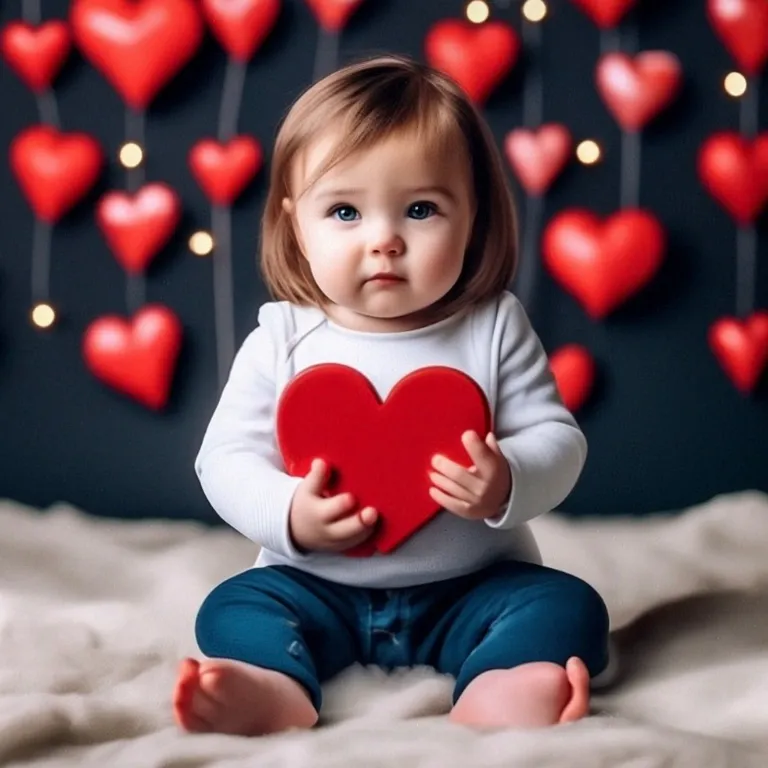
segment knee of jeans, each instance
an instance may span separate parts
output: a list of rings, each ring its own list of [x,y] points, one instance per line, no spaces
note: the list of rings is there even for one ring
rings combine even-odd
[[[231,623],[232,618],[226,615],[233,610],[229,597],[231,594],[232,586],[229,580],[220,584],[211,591],[202,603],[198,611],[195,623],[195,634],[197,643],[201,651],[208,656],[216,656],[226,630],[227,625]]]
[[[594,643],[601,643],[595,650],[594,658],[588,665],[592,674],[599,672],[607,661],[607,649],[610,621],[606,604],[596,589],[586,582],[579,578],[571,576],[562,587],[561,604],[568,606],[568,611],[579,632],[583,637],[592,639]]]

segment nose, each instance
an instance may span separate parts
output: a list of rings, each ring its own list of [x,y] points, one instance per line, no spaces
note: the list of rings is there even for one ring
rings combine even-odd
[[[372,232],[369,242],[369,250],[372,255],[398,256],[403,254],[405,249],[405,244],[402,238],[391,225],[381,225]]]

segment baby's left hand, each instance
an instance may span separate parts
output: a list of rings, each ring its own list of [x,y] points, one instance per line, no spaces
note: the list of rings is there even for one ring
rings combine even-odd
[[[430,497],[449,512],[470,520],[478,520],[498,516],[504,503],[508,500],[511,490],[512,480],[508,462],[501,452],[494,435],[489,433],[484,442],[475,431],[467,431],[462,436],[462,442],[474,464],[468,469],[441,455],[433,457],[432,465],[433,469],[429,476],[434,487],[430,488]]]

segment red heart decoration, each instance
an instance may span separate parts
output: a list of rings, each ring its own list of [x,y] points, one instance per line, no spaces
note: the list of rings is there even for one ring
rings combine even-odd
[[[708,337],[708,342],[719,363],[734,384],[742,393],[747,394],[754,389],[768,361],[768,311],[757,311],[743,321],[732,317],[721,318],[710,326]]]
[[[573,2],[589,15],[598,27],[605,29],[615,27],[627,12],[634,4],[635,0],[573,0]]]
[[[662,226],[651,213],[638,209],[623,210],[602,221],[589,210],[571,209],[562,212],[551,221],[544,232],[542,247],[545,265],[562,286],[578,299],[592,318],[601,319],[635,293],[653,277],[663,260],[666,238]]]
[[[322,28],[329,32],[337,32],[342,30],[346,25],[350,17],[362,2],[362,0],[306,0],[307,4]]]
[[[197,4],[192,0],[74,0],[71,12],[71,22],[76,42],[84,55],[107,79],[131,108],[138,110],[146,108],[160,90],[193,56],[203,38],[204,26]]]
[[[633,58],[623,53],[610,53],[601,57],[596,70],[596,81],[598,89],[606,105],[621,127],[629,131],[640,130],[670,104],[679,91],[682,79],[681,65],[676,55],[663,51],[647,51]]]
[[[49,87],[60,70],[70,51],[71,41],[69,29],[63,21],[53,20],[36,26],[22,22],[12,22],[5,26],[0,37],[0,50],[8,63],[25,83],[34,91],[40,93]]]
[[[171,310],[161,305],[148,305],[137,312],[130,322],[118,316],[110,315],[99,318],[90,324],[84,334],[82,351],[86,364],[93,374],[107,385],[125,394],[152,409],[159,410],[167,403],[176,362],[181,348],[183,330],[181,322]]]
[[[88,193],[98,179],[103,163],[103,154],[97,140],[83,133],[61,133],[51,126],[37,125],[24,130],[13,139],[10,149],[10,165],[24,194],[37,217],[51,224],[55,223]]]
[[[366,544],[382,553],[390,552],[441,511],[429,495],[431,458],[438,452],[467,467],[471,464],[460,438],[465,431],[473,430],[484,437],[491,428],[490,410],[483,391],[471,378],[454,369],[439,366],[422,368],[400,379],[383,402],[367,378],[352,368],[336,364],[324,364],[306,369],[292,380],[281,395],[276,416],[277,441],[288,473],[295,476],[306,476],[313,459],[321,458],[335,471],[330,490],[334,493],[351,492],[361,507],[371,505],[380,513],[380,527]]]
[[[504,148],[507,159],[527,193],[531,195],[541,195],[545,193],[566,165],[571,154],[573,143],[570,132],[565,125],[552,123],[543,125],[536,130],[516,129],[508,133],[505,139]]]
[[[203,139],[195,144],[189,153],[189,164],[193,175],[199,185],[213,203],[225,206],[231,205],[260,170],[263,158],[261,147],[256,139],[245,135],[235,137],[224,145],[212,139]]]
[[[549,364],[563,402],[571,412],[576,412],[584,405],[592,390],[596,374],[596,367],[593,357],[585,347],[577,344],[572,344],[561,347],[549,357]]]
[[[751,140],[735,132],[718,132],[703,143],[698,156],[698,173],[703,184],[710,193],[740,225],[748,225],[756,219],[768,199],[768,131]]]
[[[144,186],[134,195],[118,191],[109,192],[103,196],[97,205],[96,220],[111,250],[121,265],[131,274],[138,274],[144,271],[150,262],[168,241],[176,228],[181,216],[181,202],[174,190],[162,183],[152,183]]]
[[[217,40],[233,58],[243,63],[248,62],[264,41],[274,26],[280,13],[281,0],[202,0],[202,8],[208,24]]]
[[[727,49],[745,73],[753,76],[759,74],[768,58],[768,4],[763,0],[708,0],[707,9],[709,19],[715,31]]]
[[[513,67],[519,55],[520,45],[518,35],[508,23],[494,20],[477,26],[454,18],[436,22],[429,30],[425,40],[425,54],[428,62],[454,79],[475,103],[482,104]]]

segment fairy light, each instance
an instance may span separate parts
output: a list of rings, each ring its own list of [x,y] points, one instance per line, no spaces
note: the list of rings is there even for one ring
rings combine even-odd
[[[525,19],[530,22],[535,23],[541,22],[546,17],[548,10],[546,3],[542,0],[526,0],[522,8],[522,13]]]
[[[125,168],[132,169],[137,167],[142,163],[144,155],[142,148],[137,144],[133,142],[128,142],[121,147],[119,153],[119,158],[120,162]]]
[[[490,10],[487,3],[483,0],[471,0],[466,7],[466,15],[469,21],[473,23],[480,24],[486,21],[490,15]]]
[[[577,145],[576,153],[578,160],[585,165],[591,165],[596,163],[600,160],[602,152],[600,146],[594,140],[584,140]]]
[[[214,243],[212,236],[207,231],[198,231],[191,235],[189,242],[189,248],[196,256],[207,256],[213,251]]]
[[[56,319],[56,313],[52,306],[46,303],[38,303],[33,308],[31,314],[32,323],[37,327],[41,329],[46,329],[52,326]]]
[[[727,94],[734,98],[738,98],[742,96],[746,93],[748,85],[746,77],[739,72],[730,72],[724,79],[724,88]]]

